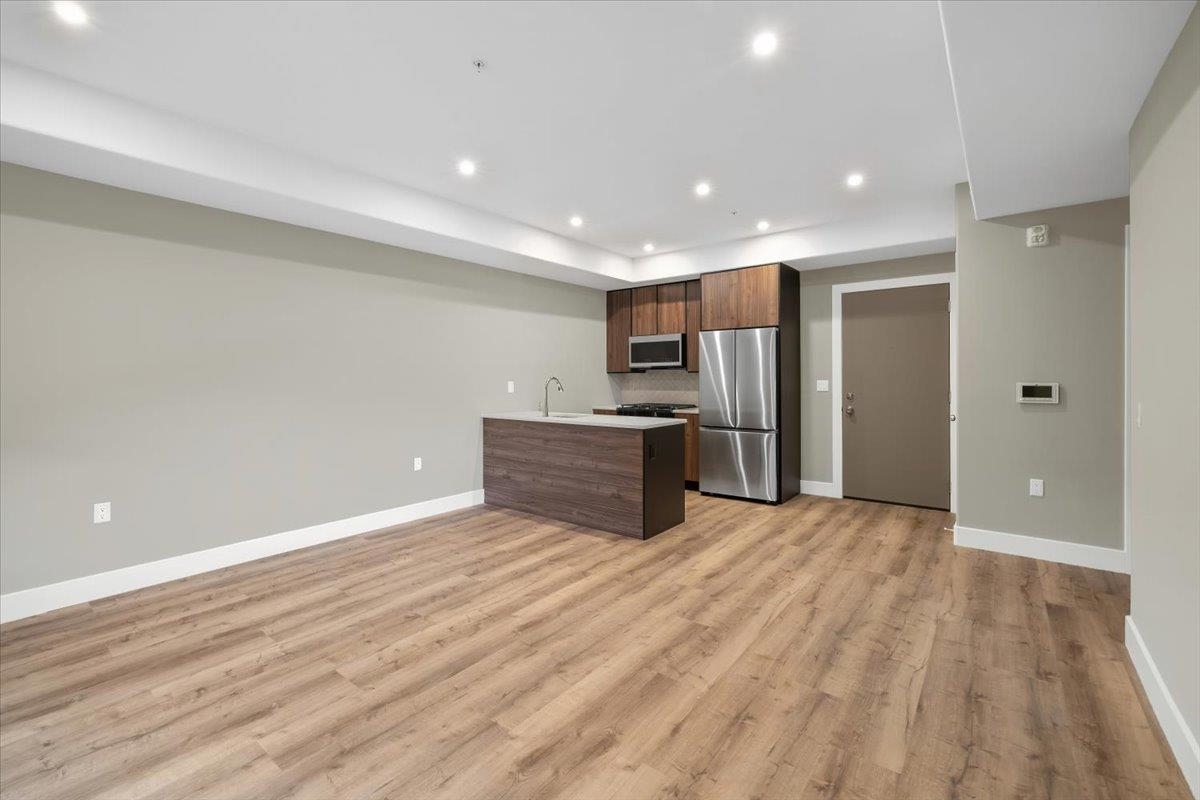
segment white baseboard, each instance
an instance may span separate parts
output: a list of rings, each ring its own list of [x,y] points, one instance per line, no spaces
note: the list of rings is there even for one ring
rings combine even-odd
[[[484,494],[481,489],[466,492],[217,547],[47,585],[0,595],[0,623],[6,622],[194,575],[392,526],[484,503]]]
[[[1115,572],[1130,573],[1129,556],[1126,550],[1093,546],[1038,537],[978,529],[957,525],[954,530],[954,545]]]
[[[801,480],[801,494],[840,498],[840,495],[836,493],[833,482],[828,482]]]
[[[1190,787],[1193,797],[1200,797],[1200,747],[1195,732],[1191,731],[1164,681],[1148,648],[1131,616],[1125,616],[1125,644],[1132,663],[1140,679],[1153,711]]]

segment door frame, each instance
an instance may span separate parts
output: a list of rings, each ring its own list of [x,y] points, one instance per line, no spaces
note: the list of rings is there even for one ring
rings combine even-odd
[[[846,294],[869,291],[941,284],[948,284],[950,300],[950,351],[949,355],[950,383],[950,399],[947,423],[950,435],[950,512],[957,513],[957,473],[957,425],[949,418],[957,416],[958,379],[958,308],[955,272],[925,275],[837,284],[832,285],[831,333],[832,347],[832,468],[833,496],[841,498],[843,493],[842,376],[842,297]]]

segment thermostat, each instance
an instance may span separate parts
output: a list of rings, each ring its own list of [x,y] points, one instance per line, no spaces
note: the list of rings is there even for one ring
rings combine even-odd
[[[1016,399],[1018,403],[1053,404],[1059,404],[1059,382],[1045,383],[1018,382],[1016,386]]]

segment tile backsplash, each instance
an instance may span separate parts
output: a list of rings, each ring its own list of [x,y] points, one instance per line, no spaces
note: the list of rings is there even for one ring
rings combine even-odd
[[[612,374],[609,377],[613,387],[613,395],[617,403],[636,403],[640,402],[698,404],[698,374],[679,370],[656,370],[642,373]]]

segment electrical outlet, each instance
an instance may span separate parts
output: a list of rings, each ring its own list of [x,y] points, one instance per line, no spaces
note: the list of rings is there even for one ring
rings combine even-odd
[[[1042,479],[1032,478],[1029,481],[1029,495],[1035,497],[1044,497],[1044,483]]]
[[[422,457],[413,457],[413,471],[422,471]]]
[[[507,393],[512,394],[515,392],[515,382],[510,379],[507,383]]]
[[[830,392],[830,381],[826,379],[820,379],[816,381],[816,392]]]
[[[93,507],[93,520],[94,524],[99,524],[106,523],[111,521],[111,502],[107,502],[95,503]]]

